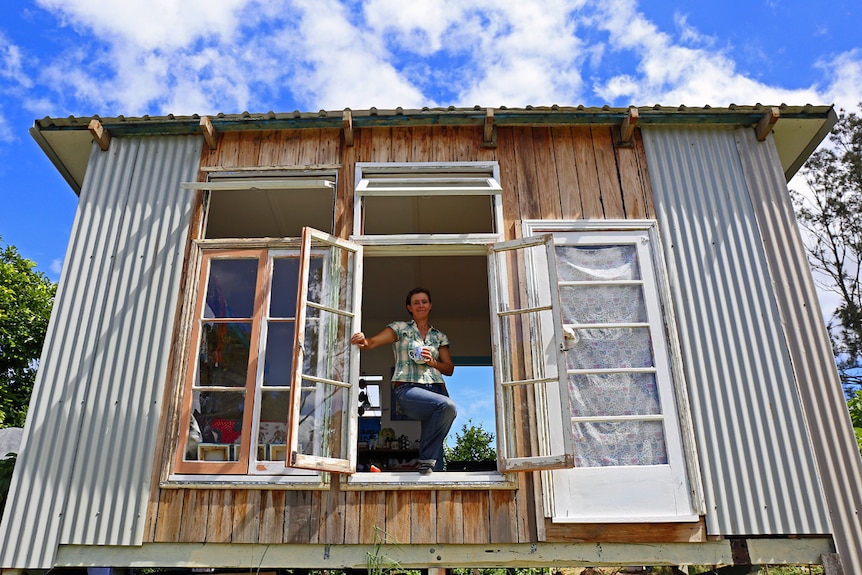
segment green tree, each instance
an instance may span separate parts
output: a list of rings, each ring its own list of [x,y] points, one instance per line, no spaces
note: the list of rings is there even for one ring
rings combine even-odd
[[[447,461],[496,461],[496,452],[491,445],[494,439],[494,435],[484,429],[481,424],[475,425],[470,418],[467,423],[462,425],[461,433],[456,432],[456,440],[454,448],[445,447],[445,457]]]
[[[807,248],[810,262],[818,277],[826,279],[820,282],[821,288],[839,295],[839,302],[828,324],[833,349],[845,391],[849,395],[862,384],[862,292],[860,286],[862,250],[862,156],[862,117],[842,110],[828,140],[828,145],[814,153],[805,164],[802,173],[810,189],[810,193],[792,192],[798,220],[808,234]]]
[[[4,248],[0,242],[0,427],[23,427],[32,388],[57,286],[42,273],[35,270],[35,263],[22,257],[14,246],[8,245]]]

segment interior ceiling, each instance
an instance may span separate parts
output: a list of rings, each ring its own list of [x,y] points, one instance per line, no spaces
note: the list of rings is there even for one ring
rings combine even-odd
[[[433,308],[431,322],[464,321],[477,319],[487,321],[489,310],[488,276],[486,258],[479,256],[409,256],[405,257],[365,257],[364,262],[362,321],[365,330],[375,333],[392,321],[410,318],[404,305],[407,292],[417,286],[425,287],[431,291]]]

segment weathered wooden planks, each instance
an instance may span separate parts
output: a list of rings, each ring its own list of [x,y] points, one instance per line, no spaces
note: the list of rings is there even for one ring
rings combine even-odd
[[[508,240],[519,235],[521,219],[653,218],[654,211],[643,144],[639,131],[635,131],[632,147],[619,147],[609,126],[497,127],[497,148],[482,148],[482,128],[462,126],[412,126],[355,129],[353,146],[344,146],[341,130],[317,129],[224,133],[215,150],[202,150],[201,168],[261,168],[326,165],[338,167],[336,233],[345,238],[352,233],[355,162],[419,162],[498,161],[503,192],[504,235]],[[604,541],[699,540],[703,532],[701,524],[654,526],[587,525],[582,526],[536,523],[541,514],[541,498],[537,496],[538,474],[520,474],[517,490],[341,491],[334,480],[331,491],[234,489],[154,489],[145,531],[151,541],[331,544],[372,544],[383,537],[402,544],[464,543],[475,544],[550,541]],[[175,445],[168,436],[176,425],[164,425],[164,445]],[[530,406],[525,400],[519,408],[526,419]],[[514,362],[523,371],[528,363],[517,357]]]

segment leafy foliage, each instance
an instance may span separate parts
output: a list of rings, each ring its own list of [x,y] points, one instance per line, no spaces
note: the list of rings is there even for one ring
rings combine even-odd
[[[848,408],[850,415],[856,438],[857,444],[860,450],[860,454],[862,454],[862,390],[857,390],[848,402]]]
[[[447,461],[496,461],[496,451],[490,446],[494,439],[494,435],[484,429],[481,424],[475,425],[470,418],[467,423],[462,425],[461,433],[456,433],[456,442],[454,448],[445,447],[445,457]]]
[[[40,272],[34,270],[35,263],[22,257],[14,246],[8,245],[4,248],[0,245],[0,427],[23,427],[36,372],[57,285]]]
[[[802,172],[811,190],[810,194],[792,192],[798,221],[809,234],[810,241],[807,247],[812,268],[826,279],[820,287],[839,295],[839,303],[828,323],[833,349],[845,391],[849,394],[862,385],[862,290],[860,286],[862,251],[862,153],[862,117],[842,110],[840,116],[829,137],[829,145],[815,152],[806,163]]]

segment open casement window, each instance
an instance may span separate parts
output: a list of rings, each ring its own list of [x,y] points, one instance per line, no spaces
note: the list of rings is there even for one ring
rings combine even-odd
[[[174,473],[181,475],[281,475],[286,482],[320,483],[322,470],[343,471],[350,468],[346,438],[356,432],[340,406],[348,404],[344,394],[354,393],[347,382],[358,380],[358,351],[349,350],[349,335],[358,319],[354,316],[359,296],[354,280],[361,258],[361,248],[316,231],[305,231],[303,240],[279,240],[269,247],[225,250],[223,240],[197,242],[201,252],[196,303]],[[316,471],[289,467],[293,460]]]
[[[351,334],[359,330],[359,307],[361,299],[361,275],[362,247],[358,245],[306,227],[302,239],[296,342],[293,353],[295,359],[291,385],[291,412],[288,442],[291,457],[286,465],[303,468],[352,474],[356,461],[357,419],[355,412],[358,401],[359,350],[349,343]]]
[[[502,471],[525,471],[572,466],[573,451],[570,428],[563,414],[569,413],[569,397],[565,377],[565,360],[562,348],[563,335],[558,304],[553,237],[549,235],[493,244],[489,251],[489,272],[498,432],[497,450]]]
[[[655,222],[591,222],[585,223],[525,222],[525,233],[554,231],[558,293],[565,337],[565,369],[571,403],[567,416],[567,438],[574,438],[574,468],[547,472],[546,514],[556,522],[696,521],[679,415],[681,391],[675,389],[682,373],[672,358],[674,329]],[[562,439],[551,435],[551,444],[563,445]]]
[[[503,221],[498,165],[494,162],[476,162],[384,164],[358,162],[356,166],[353,237],[358,240],[365,237],[381,239],[386,236],[398,236],[397,243],[403,243],[410,238],[433,238],[442,243],[448,238],[455,241],[471,238],[499,239],[499,222]]]
[[[203,223],[202,237],[210,239],[229,238],[283,238],[287,237],[298,238],[303,227],[308,226],[332,233],[334,226],[336,177],[334,173],[327,171],[304,171],[298,174],[291,170],[257,171],[236,169],[231,171],[210,172],[206,182],[186,182],[181,185],[185,189],[204,190],[205,217]]]

